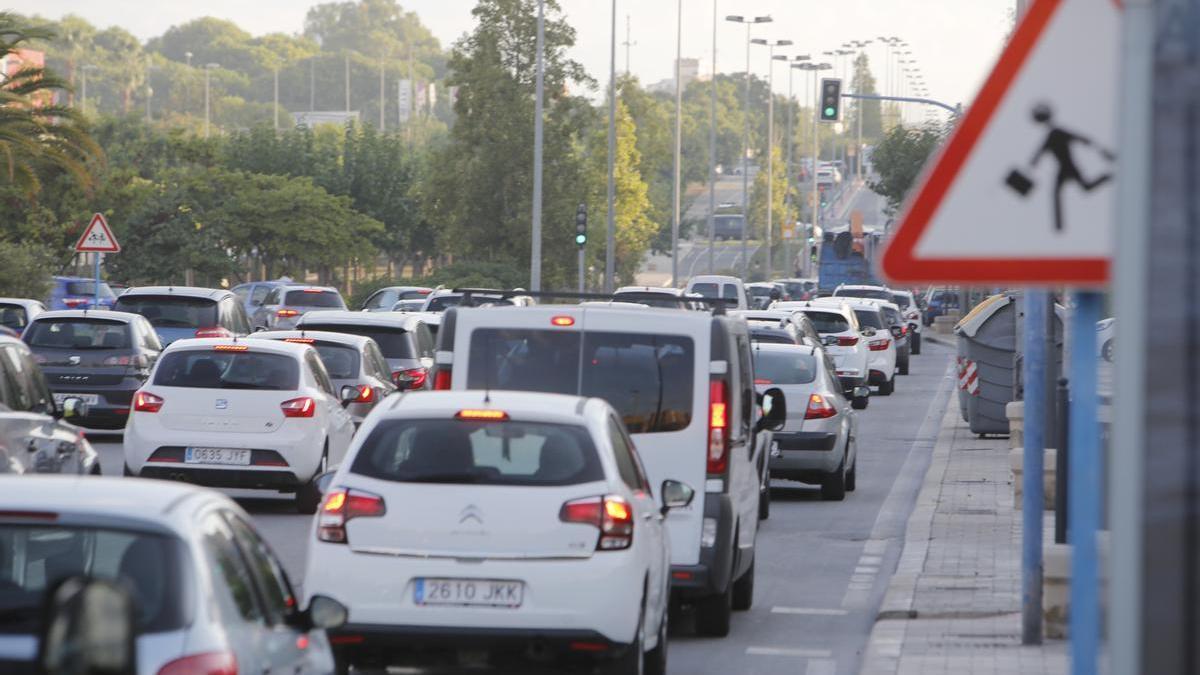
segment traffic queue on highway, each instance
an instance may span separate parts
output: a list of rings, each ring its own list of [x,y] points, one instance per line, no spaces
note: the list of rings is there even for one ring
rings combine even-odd
[[[685,288],[626,287],[604,296],[489,289],[384,288],[351,312],[336,289],[287,281],[248,283],[230,290],[177,287],[131,288],[114,297],[110,307],[30,312],[18,337],[0,339],[0,672],[37,672],[44,599],[71,584],[115,582],[131,597],[137,672],[153,674],[281,672],[323,673],[388,667],[581,666],[611,673],[665,673],[671,618],[686,605],[701,636],[725,637],[736,614],[755,603],[755,549],[761,523],[770,517],[772,478],[817,486],[823,500],[840,501],[857,488],[860,445],[856,419],[875,397],[895,394],[921,348],[922,308],[913,292],[879,286],[843,286],[822,298],[811,280],[787,280],[751,287],[734,277],[694,277]],[[312,515],[304,579],[294,584],[247,514],[222,488],[289,495],[299,513]],[[101,477],[98,457],[82,429],[123,433],[124,477]]]

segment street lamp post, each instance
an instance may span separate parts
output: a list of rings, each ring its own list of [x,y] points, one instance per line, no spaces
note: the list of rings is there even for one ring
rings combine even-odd
[[[789,46],[793,44],[791,40],[780,40],[772,41],[757,39],[751,43],[768,46],[769,53],[768,68],[768,123],[766,153],[767,157],[767,172],[766,176],[767,194],[767,219],[765,231],[766,256],[764,272],[768,281],[773,275],[773,149],[774,145],[773,126],[774,119],[773,108],[773,74],[775,58],[774,51],[776,46]]]
[[[709,205],[707,221],[708,231],[708,274],[714,274],[715,256],[715,217],[716,201],[715,194],[716,172],[716,115],[717,93],[717,30],[719,23],[718,0],[713,0],[712,57],[712,71],[710,79],[709,169]]]
[[[273,127],[276,134],[279,132],[279,68],[277,64],[273,69]]]
[[[675,119],[673,157],[673,201],[671,242],[672,246],[672,266],[671,283],[673,287],[678,287],[679,240],[680,220],[681,182],[681,109],[682,95],[681,66],[682,32],[682,22],[683,0],[677,0],[677,44],[675,70]]]
[[[544,0],[538,0],[538,7],[536,49],[536,90],[534,130],[534,161],[532,214],[531,289],[535,291],[541,291],[542,261],[542,217],[543,163],[544,49]]]
[[[615,272],[615,166],[616,144],[616,97],[617,93],[616,82],[617,0],[612,0],[611,5],[609,110],[607,187],[607,228],[604,291],[609,294],[614,290]]]
[[[768,16],[745,17],[738,15],[728,15],[725,21],[746,24],[746,65],[743,114],[744,120],[744,132],[742,156],[739,161],[743,178],[742,201],[743,220],[742,229],[742,274],[743,278],[747,277],[749,272],[748,246],[747,241],[749,226],[749,200],[748,167],[747,161],[750,148],[750,67],[751,27],[756,24],[772,22],[772,18]]]
[[[210,134],[210,75],[212,70],[221,67],[217,63],[207,63],[205,66],[205,82],[204,80],[205,104],[204,139],[209,138]]]
[[[795,134],[794,115],[796,104],[794,93],[794,73],[801,63],[810,60],[810,55],[798,55],[792,58],[794,62],[788,70],[788,108],[787,137],[785,163],[786,182],[787,188],[785,195],[785,217],[792,216],[792,183],[793,179],[792,166],[794,152],[792,147]],[[783,237],[783,241],[786,276],[791,276],[794,272],[794,267],[791,255],[790,238]],[[796,237],[795,217],[792,224],[792,238]],[[786,61],[786,57],[775,57],[779,59]]]

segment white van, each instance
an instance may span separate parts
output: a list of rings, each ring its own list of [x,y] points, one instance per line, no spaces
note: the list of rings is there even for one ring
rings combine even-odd
[[[745,322],[718,313],[600,306],[539,305],[532,307],[451,308],[444,317],[436,354],[435,389],[540,391],[603,398],[616,410],[627,427],[654,486],[668,479],[704,487],[691,506],[671,511],[666,522],[671,544],[672,594],[698,604],[697,629],[702,635],[723,636],[729,632],[731,609],[747,610],[753,602],[755,542],[760,516],[760,500],[767,494],[766,469],[770,427],[778,428],[787,412],[782,393],[774,389],[763,394],[764,415],[760,416],[755,389],[750,341]]]
[[[731,302],[726,309],[746,310],[750,308],[746,291],[742,280],[736,277],[720,275],[701,275],[690,279],[686,288],[687,294],[697,294],[706,298],[721,298]]]

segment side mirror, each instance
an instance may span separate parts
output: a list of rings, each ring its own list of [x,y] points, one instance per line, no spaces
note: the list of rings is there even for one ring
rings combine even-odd
[[[336,470],[330,470],[316,476],[313,480],[313,484],[319,494],[324,496],[328,491],[336,474]]]
[[[341,603],[324,595],[314,595],[310,601],[308,608],[299,615],[299,627],[306,632],[313,629],[323,630],[334,629],[342,626],[348,621],[348,609]]]
[[[910,322],[908,325],[910,333],[911,332],[915,332],[919,328],[919,324],[915,322]]]
[[[755,434],[764,430],[777,431],[784,426],[787,416],[787,409],[785,396],[779,388],[772,388],[760,395],[759,399],[764,413],[757,421],[754,430]]]
[[[39,648],[38,661],[43,673],[80,675],[136,675],[136,615],[133,598],[125,588],[110,581],[77,576],[68,578],[56,586],[47,599]]]
[[[61,405],[61,418],[67,420],[71,420],[83,418],[88,415],[89,407],[87,403],[82,399],[78,397],[69,397],[64,399]]]
[[[684,508],[690,505],[694,498],[695,492],[688,484],[669,479],[663,481],[661,487],[662,503],[663,501],[662,511],[663,515],[673,509]]]
[[[851,394],[851,407],[856,410],[862,410],[868,408],[870,393],[870,389],[866,386],[860,385],[853,388]]]
[[[904,332],[904,327],[897,325],[890,327],[890,331],[895,339],[899,339],[903,336]]]
[[[360,394],[358,388],[351,385],[343,385],[340,390],[340,399],[343,406],[346,406],[352,403],[358,399]]]
[[[253,328],[254,333],[266,331],[268,327],[264,326],[261,326],[261,325]]]

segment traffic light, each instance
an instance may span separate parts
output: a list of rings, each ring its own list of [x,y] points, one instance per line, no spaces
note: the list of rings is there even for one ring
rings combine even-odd
[[[576,230],[575,243],[582,248],[587,243],[587,208],[586,204],[582,203],[577,207],[576,220]]]
[[[825,78],[821,79],[820,121],[835,122],[840,120],[841,98],[842,80],[837,78]]]

